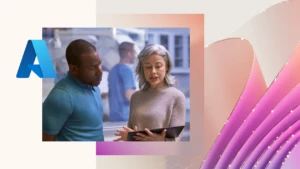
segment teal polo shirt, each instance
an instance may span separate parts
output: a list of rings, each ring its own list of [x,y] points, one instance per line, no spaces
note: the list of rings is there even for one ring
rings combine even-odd
[[[102,101],[99,87],[95,86],[91,86],[83,84],[77,80],[68,72],[68,75],[57,83],[43,103],[43,115],[42,119],[43,123],[43,133],[50,135],[56,135],[55,140],[58,141],[104,141],[103,130],[103,105]]]

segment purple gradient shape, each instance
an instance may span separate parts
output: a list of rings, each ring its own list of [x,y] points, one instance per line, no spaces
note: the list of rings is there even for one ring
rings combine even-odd
[[[248,81],[244,90],[242,93],[238,103],[230,116],[228,121],[221,131],[221,133],[227,133],[225,134],[220,134],[217,139],[205,160],[202,166],[203,169],[209,169],[213,168],[216,164],[220,156],[226,147],[230,140],[234,135],[243,122],[243,121],[249,114],[252,110],[256,103],[258,102],[262,95],[264,91],[264,87],[261,86],[262,83],[258,80],[257,79],[261,71],[258,63],[256,59],[254,57],[252,69],[248,80]],[[230,121],[231,123],[228,122]]]
[[[231,164],[232,169],[233,168],[240,168],[244,161],[254,149],[258,144],[271,129],[291,111],[287,111],[287,110],[291,110],[300,105],[300,84],[299,84],[281,101],[271,113],[259,126],[255,131],[249,138],[241,149],[238,153],[239,155],[236,156]]]
[[[150,142],[96,142],[96,155],[178,155],[180,148],[179,146],[172,149],[169,149],[165,151],[162,148],[170,146],[170,143],[174,145],[179,144],[179,142],[154,142],[156,143]],[[180,145],[181,144],[188,145],[192,143],[188,142],[180,142]]]
[[[257,127],[268,115],[271,111],[282,99],[285,96],[299,83],[300,78],[300,74],[293,71],[296,70],[299,65],[297,61],[298,54],[300,49],[299,44],[295,51],[290,59],[288,66],[287,65],[282,69],[277,77],[273,82],[265,94],[256,106],[254,111],[250,114],[245,122],[241,126],[227,146],[224,152],[217,163],[216,168],[224,168],[224,166],[229,166],[230,162],[234,159],[240,149],[252,133]],[[234,122],[236,121],[231,121]]]
[[[286,130],[296,122],[300,119],[300,108],[299,106],[291,113],[290,113],[273,128],[264,138],[258,145],[246,160],[243,166],[243,168],[248,169],[253,167],[256,162],[263,153],[267,148],[268,146],[272,144],[272,141],[276,139],[277,135],[278,136]]]
[[[269,162],[272,158],[285,142],[290,139],[293,134],[297,134],[297,131],[299,134],[300,125],[300,121],[298,121],[288,130],[283,134],[271,145],[269,149],[266,150],[266,151],[258,161],[257,168],[266,168],[267,164],[268,166],[268,160]]]
[[[299,161],[300,153],[300,144],[298,144],[300,143],[296,144],[292,150],[291,152],[290,150],[290,157],[285,160],[281,167],[283,168],[281,169],[286,169],[299,168],[300,164],[300,159]]]
[[[134,155],[145,155],[151,153],[151,150],[147,149],[141,149],[138,147],[143,147],[142,144],[145,147],[149,147],[149,143],[143,142],[135,142],[137,143],[129,142],[96,142],[96,155],[117,155],[115,154],[122,155],[129,155],[131,154],[127,152],[134,152]],[[155,151],[155,148],[151,149]],[[135,145],[137,146],[134,146]]]
[[[284,160],[288,154],[300,140],[300,132],[298,132],[295,136],[288,140],[288,142],[286,142],[277,154],[276,153],[271,162],[271,163],[268,164],[266,168],[275,169],[280,169]]]

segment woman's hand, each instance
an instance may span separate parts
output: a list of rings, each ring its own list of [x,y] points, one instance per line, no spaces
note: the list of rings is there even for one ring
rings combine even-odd
[[[146,127],[145,131],[146,131],[148,135],[143,134],[139,133],[137,133],[137,136],[134,136],[135,139],[139,141],[165,141],[166,131],[166,129],[161,132],[163,133],[159,134],[153,133],[148,129]]]
[[[127,141],[127,138],[128,132],[137,131],[137,126],[133,127],[135,128],[133,129],[128,128],[130,127],[124,126],[123,127],[124,130],[117,130],[117,133],[115,133],[115,136],[120,136],[118,139],[112,140],[116,142],[119,141]]]

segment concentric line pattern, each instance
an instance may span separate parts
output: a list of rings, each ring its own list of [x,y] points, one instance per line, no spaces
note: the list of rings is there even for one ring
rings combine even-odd
[[[281,165],[282,165],[284,160],[288,157],[289,153],[300,140],[300,132],[298,132],[295,136],[290,138],[283,146],[280,150],[278,154],[276,154],[272,160],[273,161],[269,161],[269,163],[267,167],[267,169],[280,169]]]
[[[255,151],[253,151],[251,155],[252,155],[257,158],[264,154],[264,151],[266,154],[269,150],[274,152],[274,150],[270,149],[270,147],[273,142],[279,135],[285,133],[283,132],[287,130],[298,120],[299,122],[299,112],[295,112],[291,111],[292,112],[277,125],[272,130],[269,134],[264,137],[265,139],[256,147]],[[245,168],[252,168],[254,164],[257,160],[254,161],[252,157],[251,159],[247,159],[251,162],[246,161],[247,163],[242,167]],[[262,161],[260,160],[256,163],[259,164],[264,163],[267,161]],[[293,135],[290,132],[288,136]]]
[[[299,132],[300,128],[300,121],[298,121],[294,124],[286,131],[281,135],[279,137],[275,137],[277,138],[267,151],[262,155],[255,166],[259,167],[257,168],[262,168],[266,166],[268,161],[270,161],[273,155],[278,152],[278,151],[282,146],[284,142],[285,142],[297,132]]]
[[[286,158],[281,166],[281,169],[286,169],[299,168],[300,164],[299,158],[300,152],[300,146],[299,141],[290,152],[289,156],[286,157],[288,158]]]
[[[272,129],[256,147],[252,153],[251,153],[249,158],[248,158],[243,166],[243,168],[251,168],[263,153],[263,152],[267,150],[267,149],[277,137],[290,127],[296,122],[300,119],[298,114],[291,111],[291,113],[290,113]],[[292,134],[291,132],[290,135]]]
[[[266,149],[265,153],[269,151],[267,147],[271,145],[275,141],[277,137],[296,122],[300,120],[300,117],[297,112],[298,109],[291,111],[299,105],[299,86],[295,87],[300,81],[300,45],[298,45],[296,49],[290,58],[290,59],[280,72],[266,92],[256,105],[252,111],[242,108],[237,111],[234,110],[227,123],[217,140],[214,146],[209,153],[202,166],[203,169],[218,168],[253,168],[258,159],[264,152]],[[286,144],[287,149],[282,149],[278,154],[273,157],[274,164],[270,163],[269,167],[273,167],[278,168],[282,164],[286,150],[289,150],[294,146],[297,140],[292,143],[294,145]],[[237,123],[230,126],[237,126],[242,123],[239,129],[236,132],[236,128],[232,128],[235,134],[228,143],[228,138],[224,137],[228,132],[224,132],[229,123]],[[234,116],[244,115],[246,110],[249,115],[243,122],[241,119],[234,119]],[[240,103],[245,101],[241,97],[236,106],[237,108]],[[255,94],[255,89],[251,91]],[[228,126],[227,130],[231,130]],[[276,164],[281,164],[278,166],[274,165]],[[223,152],[223,147],[226,147]],[[246,100],[252,96],[249,96]],[[230,136],[233,133],[229,133]],[[216,159],[220,157],[218,161]],[[265,163],[266,161],[261,162]]]
[[[241,155],[237,156],[233,161],[231,165],[234,168],[241,166],[241,165],[246,158],[248,154],[247,152],[251,152],[259,143],[263,138],[273,127],[279,123],[281,119],[285,117],[291,111],[286,111],[286,109],[290,109],[291,110],[293,109],[300,104],[300,85],[296,85],[298,86],[290,92],[276,107],[261,124],[253,133],[239,152]],[[253,165],[253,157],[251,163],[247,165],[249,167]]]
[[[269,146],[271,147],[267,149],[269,150],[263,155],[262,159],[259,160],[255,166],[257,167],[255,168],[266,168],[269,163],[270,162],[271,162],[273,157],[275,156],[276,157],[281,151],[282,153],[282,146],[286,144],[287,140],[288,141],[296,135],[298,138],[300,131],[298,127],[298,131],[297,133],[293,133],[291,134],[290,132],[286,132],[285,137],[283,137],[277,144],[277,140],[274,144],[274,146]],[[276,161],[277,160],[273,159],[275,161],[272,161],[276,163]],[[280,166],[279,164],[278,166]],[[288,136],[290,137],[287,137]]]

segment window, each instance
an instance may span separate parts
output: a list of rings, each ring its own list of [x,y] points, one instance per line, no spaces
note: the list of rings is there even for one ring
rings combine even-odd
[[[138,34],[130,33],[129,32],[129,36],[133,41],[137,41],[139,38]]]
[[[177,73],[188,73],[190,68],[190,36],[188,32],[184,30],[173,31],[172,29],[167,29],[165,30],[156,31],[150,30],[147,33],[146,44],[160,44],[166,48],[169,51],[172,58],[174,69],[173,71]]]
[[[47,39],[55,37],[54,36],[54,30],[51,28],[43,28],[42,31],[43,36],[42,34],[43,38],[43,39]]]
[[[147,44],[153,44],[154,43],[153,34],[148,34]]]
[[[60,30],[64,31],[69,30],[74,28],[43,28],[42,31],[42,35],[43,39],[45,39],[54,38],[54,34],[55,30]]]
[[[182,68],[183,66],[183,37],[178,35],[176,36],[175,37],[175,56],[174,61],[175,63],[174,62],[175,67],[177,67]]]
[[[169,43],[168,35],[161,35],[160,38],[160,44],[164,46],[168,51],[169,49],[168,47]]]

